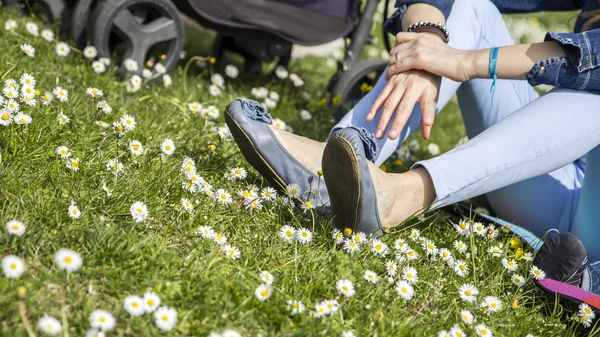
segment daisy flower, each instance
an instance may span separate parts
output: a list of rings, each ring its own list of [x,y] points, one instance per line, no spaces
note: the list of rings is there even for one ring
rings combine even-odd
[[[110,58],[106,57],[100,57],[99,60],[101,62],[105,65],[107,66],[111,64],[111,62]]]
[[[286,130],[286,128],[287,124],[282,120],[277,118],[274,118],[271,123],[273,126],[282,130]]]
[[[132,316],[140,316],[146,313],[146,304],[144,300],[138,296],[132,295],[134,296],[129,296],[124,299],[124,304],[123,306],[126,311]]]
[[[434,243],[434,242],[428,239],[424,239],[426,240],[423,240],[422,245],[423,249],[426,251],[426,255],[435,257],[437,254],[438,249],[437,248]]]
[[[124,167],[122,163],[120,163],[118,159],[111,159],[106,165],[107,170],[112,172],[116,175],[117,175],[122,172]]]
[[[93,46],[86,46],[83,51],[84,56],[87,58],[91,60],[95,58],[96,57],[98,53],[96,48]]]
[[[129,144],[129,150],[132,155],[139,156],[143,154],[143,148],[142,143],[136,140],[132,140]]]
[[[105,72],[106,68],[105,64],[103,62],[99,61],[96,61],[92,62],[92,69],[97,73],[101,73]]]
[[[175,150],[175,146],[174,142],[170,139],[167,139],[163,141],[161,145],[161,151],[166,155],[171,155],[173,154]]]
[[[468,264],[465,261],[461,260],[456,260],[453,267],[458,276],[463,277],[468,274],[469,270]]]
[[[351,297],[355,294],[355,290],[353,285],[351,281],[346,279],[341,279],[336,282],[336,288],[339,293],[347,297]]]
[[[18,97],[18,93],[17,89],[9,86],[6,86],[3,90],[3,94],[6,98],[13,99]]]
[[[11,220],[7,222],[6,227],[10,235],[14,235],[18,237],[22,236],[25,233],[26,229],[26,225],[20,221],[16,220]]]
[[[56,98],[61,102],[65,102],[68,101],[68,91],[64,89],[61,87],[57,87],[53,89],[53,93]]]
[[[260,273],[260,277],[263,282],[268,285],[270,285],[274,282],[274,278],[272,274],[269,272],[265,270]]]
[[[523,256],[522,254],[521,259],[529,262],[533,260],[533,256],[532,253],[528,252],[524,253],[523,252]]]
[[[396,276],[397,272],[397,266],[396,262],[392,261],[389,261],[385,263],[385,267],[387,275],[391,277],[392,277]]]
[[[1,109],[0,112],[0,125],[7,126],[11,124],[13,117],[11,113],[6,109]]]
[[[265,98],[264,104],[266,105],[268,109],[274,109],[277,105],[276,101],[273,100],[269,98]]]
[[[540,280],[546,277],[545,272],[540,269],[536,266],[532,266],[530,269],[530,273],[532,277],[536,280]]]
[[[405,252],[408,247],[408,246],[405,240],[401,238],[397,238],[394,243],[394,248],[398,251],[400,251]]]
[[[304,109],[303,108],[300,112],[301,119],[305,121],[307,121],[312,119],[312,114],[308,111]]]
[[[482,324],[480,324],[475,327],[475,329],[476,333],[481,337],[493,337],[493,333],[492,332],[489,328]]]
[[[34,84],[27,83],[22,86],[21,89],[22,96],[27,97],[34,97],[35,95],[35,89]],[[26,81],[29,81],[35,83],[35,80],[31,78],[31,79],[26,77]],[[24,76],[27,75],[29,74],[25,74]],[[22,79],[23,81],[23,76]]]
[[[101,189],[106,192],[106,193],[109,198],[112,194],[112,193],[109,189],[104,180],[102,180],[101,183]]]
[[[491,314],[497,312],[502,309],[503,304],[501,300],[500,301],[497,297],[491,296],[486,296],[480,305],[486,313]]]
[[[288,300],[287,303],[287,310],[290,311],[291,315],[293,315],[301,313],[305,311],[305,307],[303,303],[302,305],[302,302],[295,300]]]
[[[217,120],[220,115],[220,113],[218,109],[214,106],[209,106],[208,108],[203,111],[203,117],[207,117],[213,120]]]
[[[277,194],[276,190],[270,187],[267,187],[262,190],[261,197],[264,200],[271,201],[276,199],[277,198]]]
[[[5,24],[5,30],[10,31],[11,31],[17,28],[18,26],[17,22],[15,20],[9,19],[11,20],[7,20]]]
[[[363,232],[359,232],[352,235],[351,240],[355,242],[360,245],[361,244],[365,242],[366,242],[367,238],[365,233]]]
[[[332,239],[335,240],[337,246],[338,245],[344,243],[344,239],[343,234],[339,230],[334,228],[332,231]]]
[[[434,143],[430,143],[427,148],[428,148],[429,153],[434,156],[436,156],[440,153],[440,149],[438,145]]]
[[[226,329],[228,330],[224,330],[219,337],[242,337],[241,334],[236,331],[231,329]]]
[[[70,121],[69,117],[61,113],[61,114],[58,115],[57,118],[59,125],[66,125]]]
[[[221,139],[228,139],[231,137],[231,133],[227,125],[225,125],[223,126],[218,128],[217,131],[218,134]]]
[[[167,70],[166,71],[166,67],[162,64],[160,63],[156,63],[154,67],[154,70],[159,74],[165,74]]]
[[[20,258],[14,255],[6,255],[2,260],[2,264],[3,272],[6,278],[16,279],[20,277],[24,273],[25,269],[25,265],[23,259]]]
[[[312,232],[308,229],[303,227],[295,231],[295,239],[301,243],[306,244],[312,241]]]
[[[138,62],[130,58],[127,58],[123,63],[123,64],[127,70],[127,71],[132,72],[136,72],[140,69],[139,68]]]
[[[212,238],[214,242],[218,245],[222,245],[226,244],[227,240],[227,237],[224,235],[220,233],[217,233],[215,232],[213,237]]]
[[[82,267],[83,261],[79,253],[69,249],[62,248],[55,252],[54,257],[57,264],[58,268],[64,270],[69,273],[74,272],[78,270]]]
[[[304,212],[305,213],[310,210],[314,209],[315,207],[315,206],[312,202],[307,200],[301,203],[300,202],[300,207]]]
[[[188,103],[188,109],[193,113],[199,113],[203,110],[203,106],[198,102],[190,102],[192,103]]]
[[[216,73],[211,76],[211,83],[220,87],[224,87],[224,80],[223,76],[217,73]]]
[[[35,55],[35,48],[29,44],[24,44],[20,45],[21,50],[28,56],[33,58]]]
[[[288,225],[284,225],[279,231],[279,237],[285,242],[292,242],[294,238],[295,229],[292,227]]]
[[[13,118],[14,120],[17,124],[22,125],[27,125],[31,124],[32,120],[32,118],[28,115],[20,112],[15,116]]]
[[[32,22],[27,22],[25,26],[27,31],[32,35],[37,36],[35,37],[39,36],[39,30],[38,25]]]
[[[470,311],[468,310],[462,310],[460,314],[460,315],[462,322],[468,325],[472,325],[474,321],[474,317]]]
[[[471,228],[469,223],[463,219],[461,220],[460,220],[458,225],[456,224],[454,224],[454,226],[457,232],[462,235],[465,236],[469,236],[469,235]]]
[[[516,271],[518,267],[518,266],[517,262],[513,259],[509,260],[507,258],[503,258],[502,260],[502,264],[507,270],[512,271]]]
[[[71,202],[70,206],[68,208],[68,212],[69,216],[73,219],[77,219],[81,217],[81,212],[77,206],[74,202]]]
[[[218,201],[223,204],[229,204],[233,201],[232,200],[231,194],[223,189],[219,189],[216,191],[217,199]]]
[[[387,255],[388,247],[386,244],[378,239],[372,239],[370,243],[372,251],[377,255],[381,255],[383,256]]]
[[[489,248],[488,252],[494,257],[501,257],[503,253],[503,251],[501,247],[497,246],[493,246]]]
[[[407,261],[413,261],[418,259],[419,255],[413,249],[409,248],[410,249],[407,249],[405,253],[405,257]]]
[[[445,248],[440,248],[438,252],[439,257],[444,261],[449,261],[447,260],[452,259],[452,255],[450,251],[451,250],[449,250]]]
[[[233,177],[240,180],[245,179],[247,176],[247,172],[245,168],[241,167],[238,167],[231,169],[231,171],[233,173]]]
[[[325,316],[329,314],[329,311],[325,303],[321,302],[322,303],[317,303],[315,306],[315,310],[314,317],[321,317]]]
[[[190,168],[192,172],[191,171],[188,175],[188,178],[191,182],[192,184],[197,185],[201,185],[205,183],[204,179],[193,171],[195,171],[195,167],[191,168],[193,167],[188,166],[188,168]]]
[[[154,312],[153,316],[156,324],[159,329],[163,331],[171,331],[175,327],[178,318],[178,314],[176,310],[172,308],[164,307],[164,306],[159,308]]]
[[[207,239],[211,239],[214,237],[215,233],[211,226],[201,226],[198,231],[203,238]]]
[[[355,332],[354,334],[354,330],[348,330],[343,332],[342,333],[342,337],[356,337]]]
[[[7,103],[6,104],[5,109],[9,112],[18,112],[19,110],[19,104],[13,99],[9,99]]]
[[[412,285],[406,281],[402,280],[398,282],[396,286],[396,290],[399,296],[408,301],[412,300],[412,299],[414,295],[414,289]]]
[[[156,293],[152,292],[146,292],[144,295],[143,300],[145,304],[144,305],[144,306],[146,313],[151,313],[155,311],[160,305],[161,301],[159,297]]]
[[[43,316],[43,317],[39,319],[37,324],[39,329],[46,334],[53,336],[55,336],[59,334],[62,330],[63,329],[61,324],[60,321],[53,317],[46,315]]]
[[[262,284],[257,287],[255,291],[255,295],[258,300],[262,302],[265,301],[271,297],[273,290],[272,292],[272,287],[268,284]]]
[[[229,245],[224,245],[221,249],[226,256],[234,260],[238,259],[239,258],[241,254],[240,250],[236,247]]]
[[[79,158],[68,158],[66,162],[66,167],[71,170],[74,171],[78,171],[80,167],[80,162]]]
[[[64,57],[68,55],[69,54],[71,50],[68,44],[67,44],[63,42],[58,42],[55,48],[57,55]]]
[[[36,83],[36,81],[33,75],[26,73],[25,73],[21,76],[20,81],[20,83],[25,86],[26,85],[28,85],[32,87],[35,87]]]
[[[460,253],[464,253],[467,251],[468,247],[465,243],[459,240],[455,241],[453,243],[454,248],[458,250]]]
[[[473,303],[476,299],[476,298],[479,293],[477,287],[471,284],[463,284],[459,289],[459,295],[462,300],[469,303]]]
[[[448,331],[444,330],[443,330],[438,333],[437,337],[451,337]]]
[[[182,184],[182,188],[187,191],[193,193],[197,192],[198,188],[198,185],[192,183],[188,181],[184,181]]]
[[[584,316],[586,316],[592,320],[594,319],[596,315],[595,313],[588,304],[584,303],[581,303],[578,308],[578,311],[579,315]]]
[[[402,271],[402,279],[409,283],[409,284],[413,284],[417,283],[419,279],[417,270],[413,267],[407,266]]]
[[[268,94],[268,89],[267,89],[264,87],[260,87],[258,88],[252,88],[251,90],[251,94],[257,98],[259,99],[266,98]]]
[[[135,222],[143,222],[148,216],[148,211],[147,206],[143,202],[137,201],[132,204],[130,208],[130,212]]]
[[[374,272],[370,270],[365,270],[363,277],[365,280],[371,283],[376,284],[378,281],[378,275]]]
[[[239,74],[239,72],[238,68],[233,65],[227,65],[225,68],[225,75],[233,79],[237,78]]]
[[[52,102],[53,96],[50,92],[45,92],[43,96],[42,97],[42,104],[46,106],[50,104]]]
[[[339,309],[339,303],[336,301],[338,300],[325,300],[321,303],[323,303],[327,309],[327,314],[332,314],[338,311]]]
[[[164,74],[162,77],[162,81],[164,86],[167,87],[171,86],[173,82],[171,76],[168,74]]]
[[[420,238],[421,234],[419,230],[417,229],[412,229],[410,235],[411,240],[416,241]]]
[[[86,90],[86,94],[90,95],[93,98],[102,97],[103,95],[103,91],[97,88],[89,87]]]
[[[288,76],[288,72],[284,66],[278,65],[275,70],[275,74],[278,78],[282,80],[287,78]]]
[[[263,206],[261,202],[260,199],[255,199],[249,200],[251,199],[246,199],[243,203],[244,206],[246,210],[251,210],[249,211],[256,210],[260,210],[264,207]]]
[[[481,223],[479,222],[475,222],[472,226],[472,230],[478,235],[483,237],[486,236],[487,232],[487,228]]]
[[[194,207],[191,202],[187,199],[186,198],[182,198],[181,201],[182,206],[186,212],[193,213],[194,209]]]
[[[450,336],[455,337],[467,337],[467,335],[458,325],[454,325],[450,330],[449,332]]]
[[[221,94],[221,90],[218,85],[212,84],[209,87],[209,94],[212,96],[220,96]]]
[[[593,320],[593,319],[585,315],[578,314],[579,318],[580,321],[582,325],[586,328],[590,328],[592,324]]]
[[[513,274],[511,277],[511,281],[516,285],[519,287],[522,287],[525,283],[525,278],[522,276],[518,274]]]
[[[360,249],[360,245],[354,241],[350,239],[346,239],[345,241],[344,239],[344,244],[342,248],[348,253],[352,253],[359,250]]]
[[[123,125],[126,130],[128,131],[132,131],[135,129],[136,125],[136,123],[134,117],[131,116],[126,114],[121,117],[120,121]]]

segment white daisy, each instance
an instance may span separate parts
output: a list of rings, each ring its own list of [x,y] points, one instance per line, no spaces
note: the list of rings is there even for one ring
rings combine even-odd
[[[139,156],[143,154],[143,148],[142,143],[136,140],[132,140],[129,144],[129,151],[130,151],[132,155]]]
[[[525,283],[525,278],[522,276],[518,274],[513,274],[511,277],[511,281],[516,285],[519,287],[522,287]]]
[[[521,259],[525,261],[528,261],[529,262],[533,260],[533,256],[532,253],[528,252],[526,252],[522,254]]]
[[[216,192],[216,196],[218,201],[221,203],[225,204],[229,204],[233,201],[232,200],[231,194],[223,189],[218,189]]]
[[[584,315],[578,314],[579,318],[580,321],[582,325],[586,328],[590,328],[594,320],[589,317]]]
[[[467,337],[467,334],[462,330],[458,324],[456,324],[450,329],[449,333],[451,337]]]
[[[424,239],[422,242],[422,246],[425,251],[427,256],[431,256],[433,257],[437,256],[438,249],[437,248],[434,242],[428,239]]]
[[[68,55],[69,54],[71,50],[68,44],[67,44],[63,42],[58,42],[55,48],[57,55],[64,57]]]
[[[161,74],[161,75],[166,73],[167,71],[166,67],[161,63],[156,63],[154,67],[154,71],[155,70],[157,74]]]
[[[226,256],[234,260],[238,259],[239,258],[241,254],[240,250],[236,247],[229,245],[224,245],[221,249],[222,251],[225,255]]]
[[[472,325],[474,321],[474,317],[472,313],[468,310],[462,310],[460,314],[460,315],[462,322],[468,325]]]
[[[287,310],[290,311],[290,314],[293,315],[301,313],[305,311],[305,307],[303,303],[302,305],[302,302],[295,300],[288,300],[287,303]]]
[[[53,95],[49,92],[45,92],[43,96],[42,97],[42,104],[46,106],[50,104],[53,98]]]
[[[266,98],[268,94],[268,89],[264,87],[261,87],[257,88],[252,88],[251,90],[251,94],[257,98],[259,99]]]
[[[26,73],[25,73],[20,77],[20,81],[21,85],[25,86],[29,86],[32,88],[34,88],[36,84],[36,81],[33,75]]]
[[[216,73],[211,76],[211,83],[220,87],[224,87],[224,80],[223,76],[217,73]]]
[[[19,112],[19,105],[16,100],[12,99],[9,99],[6,104],[5,109],[9,112],[14,113]]]
[[[231,329],[227,329],[222,332],[219,337],[242,337],[241,334],[236,331]],[[211,336],[209,335],[209,337],[213,337]]]
[[[410,239],[414,241],[417,241],[421,236],[421,234],[419,230],[417,229],[412,229],[410,235]]]
[[[170,139],[165,139],[161,144],[161,151],[166,155],[172,155],[174,152],[176,147],[175,146],[174,142]]]
[[[193,113],[199,113],[203,110],[203,106],[198,102],[190,102],[192,103],[188,103],[188,109]]]
[[[80,167],[80,159],[78,158],[68,158],[66,162],[66,167],[71,170],[74,171],[78,171]]]
[[[301,228],[295,231],[295,239],[301,243],[306,244],[312,241],[312,233],[309,229],[305,228]]]
[[[110,58],[106,57],[100,57],[99,60],[101,62],[105,65],[107,66],[111,64],[111,62]]]
[[[92,98],[96,98],[104,96],[103,95],[103,91],[97,88],[89,87],[86,90],[86,94],[90,95]]]
[[[327,308],[326,304],[322,302],[315,304],[315,308],[314,317],[321,317],[325,316],[329,314],[329,310]]]
[[[273,109],[277,106],[277,102],[269,98],[265,98],[264,104],[266,105],[268,109]]]
[[[475,329],[476,333],[481,337],[493,337],[493,334],[491,330],[486,326],[482,324],[480,324],[475,327]]]
[[[96,48],[93,46],[86,46],[83,51],[83,55],[90,60],[95,58],[96,57],[98,53]]]
[[[280,79],[286,79],[288,76],[288,72],[286,68],[280,65],[276,67],[275,72],[276,76]]]
[[[453,243],[454,248],[458,250],[460,253],[464,253],[467,251],[468,247],[465,243],[459,240],[455,241]]]
[[[233,65],[227,65],[225,68],[225,74],[229,77],[233,79],[237,78],[239,76],[239,72],[238,68]]]
[[[497,312],[502,309],[503,304],[501,300],[500,301],[497,297],[491,296],[486,296],[480,305],[485,312],[489,314],[491,314]]]
[[[175,327],[178,318],[178,314],[176,310],[172,308],[164,307],[164,306],[159,308],[154,312],[153,316],[156,324],[159,329],[165,331],[171,331]]]
[[[265,270],[266,271],[262,271],[259,276],[264,283],[270,285],[274,282],[274,276],[269,272]]]
[[[3,108],[4,109],[0,109],[0,125],[7,126],[11,124],[13,119],[12,113],[8,110]]]
[[[220,116],[220,112],[219,109],[214,106],[209,106],[209,107],[203,110],[203,117],[205,117],[215,120]]]
[[[86,331],[86,333],[85,337],[106,337],[106,335],[101,331],[99,329],[91,328]]]
[[[273,126],[282,130],[286,130],[286,128],[287,124],[282,120],[277,118],[274,118],[271,123]]]
[[[312,114],[308,111],[304,109],[303,108],[300,112],[301,119],[305,121],[307,121],[312,119]]]
[[[503,251],[501,247],[497,246],[491,246],[488,251],[492,256],[493,257],[501,257],[503,253]]]
[[[419,279],[417,270],[412,267],[408,266],[403,268],[402,273],[402,279],[411,284],[413,284],[417,283]]]
[[[16,220],[11,220],[7,222],[6,227],[10,235],[14,235],[18,237],[22,236],[25,232],[26,230],[26,226],[23,222]]]
[[[106,66],[103,62],[99,61],[95,61],[93,62],[92,63],[92,69],[97,73],[102,73],[106,71]]]
[[[18,26],[17,22],[14,20],[10,19],[5,22],[5,30],[10,31],[11,31],[17,28]]]
[[[355,294],[355,290],[353,285],[351,281],[346,279],[341,279],[336,282],[336,288],[339,293],[347,297],[351,297]]]
[[[463,219],[462,218],[459,222],[459,224],[454,224],[454,226],[458,233],[464,236],[469,236],[471,228],[470,223]]]
[[[182,206],[186,212],[193,213],[194,209],[194,207],[192,203],[187,199],[186,198],[182,198],[181,201]]]
[[[54,95],[60,102],[64,102],[68,101],[68,91],[61,87],[57,87],[53,89],[53,93]]]
[[[281,227],[279,231],[279,237],[285,242],[292,242],[294,238],[295,230],[294,228],[288,225],[284,225],[286,226]]]
[[[378,239],[372,239],[370,243],[371,248],[373,252],[377,255],[379,255],[383,256],[387,255],[388,250],[388,246],[385,243]]]
[[[2,260],[2,264],[3,272],[6,278],[16,279],[20,277],[24,273],[25,269],[25,265],[24,260],[14,255],[6,255]]]
[[[261,197],[263,200],[270,201],[274,200],[277,198],[277,194],[276,190],[270,187],[267,187],[262,190]]]
[[[487,232],[487,227],[485,226],[480,222],[474,222],[471,227],[473,231],[474,232],[478,235],[484,237],[486,236]]]
[[[57,118],[59,125],[64,125],[68,124],[70,120],[69,117],[61,113],[61,114],[58,115]]]
[[[513,259],[508,260],[507,258],[503,258],[502,260],[502,264],[507,270],[511,271],[515,271],[518,269],[518,265],[516,261]]]
[[[278,93],[274,91],[270,91],[269,94],[269,98],[274,101],[279,101],[280,97]]]
[[[343,243],[344,243],[344,238],[342,232],[337,229],[334,228],[332,231],[332,239],[335,240],[336,244],[339,245]]]
[[[245,179],[247,176],[247,172],[245,168],[241,167],[231,168],[231,172],[233,175],[233,177],[239,180]]]
[[[211,226],[204,225],[206,226],[201,226],[198,230],[198,234],[199,232],[201,236],[206,239],[213,239],[215,233]]]
[[[476,286],[475,286],[471,284],[463,284],[459,289],[459,295],[462,300],[469,303],[473,303],[476,299],[479,292]]]
[[[20,47],[23,52],[28,56],[33,58],[35,55],[35,48],[29,44],[22,44]]]
[[[451,337],[448,331],[444,330],[443,330],[438,333],[437,337]]]
[[[585,316],[586,316],[592,320],[596,317],[596,314],[587,303],[581,303],[578,307],[578,311],[580,315]]]
[[[256,298],[260,301],[265,301],[271,297],[273,291],[271,286],[268,284],[261,284],[256,288],[255,293]]]
[[[55,336],[59,334],[62,330],[63,329],[61,324],[60,321],[53,317],[46,315],[43,316],[43,317],[39,319],[37,324],[39,329],[46,334],[53,336]]]
[[[143,300],[145,304],[144,305],[144,306],[146,313],[151,313],[153,312],[160,306],[161,302],[160,298],[156,293],[152,292],[146,292],[144,295]]]
[[[225,245],[225,244],[227,241],[227,237],[224,235],[220,233],[215,232],[213,237],[212,238],[214,242],[218,245]]]
[[[32,120],[32,118],[28,115],[21,112],[20,112],[15,116],[13,118],[14,122],[20,125],[27,125],[31,124]]]
[[[140,316],[146,313],[146,304],[144,300],[138,296],[132,295],[134,296],[129,296],[124,299],[124,304],[123,306],[126,311],[132,316]]]
[[[120,163],[118,159],[111,159],[106,165],[107,170],[112,172],[116,175],[117,175],[122,172],[124,167],[122,163]]]
[[[325,300],[321,303],[323,303],[327,309],[327,313],[330,314],[332,314],[338,311],[339,309],[339,302],[338,304],[337,300]]]
[[[353,240],[349,239],[345,239],[344,242],[343,248],[346,252],[351,253],[352,253],[359,250],[360,248],[360,244],[359,244]]]
[[[162,77],[162,81],[164,86],[167,87],[171,86],[173,82],[171,76],[168,74],[164,74]]]
[[[140,201],[137,201],[132,204],[130,208],[130,212],[135,222],[143,222],[148,216],[148,210],[146,204]]]
[[[57,264],[58,268],[64,270],[69,273],[74,272],[80,269],[83,265],[83,261],[80,254],[72,250],[63,248],[54,253],[54,257]]]
[[[532,277],[536,280],[540,280],[546,277],[545,272],[540,269],[536,266],[532,266],[530,269],[530,273]]]
[[[127,58],[123,63],[123,64],[128,71],[131,72],[138,72],[139,68],[138,62],[130,58]]]
[[[136,125],[136,123],[134,117],[131,116],[126,114],[121,117],[120,121],[124,127],[127,131],[132,131],[135,129]]]
[[[465,261],[461,260],[456,260],[453,267],[454,271],[456,272],[458,276],[463,277],[468,274],[469,270],[468,264]]]
[[[231,137],[231,133],[227,125],[225,125],[223,126],[218,128],[217,131],[218,134],[221,139],[228,139]]]
[[[209,87],[209,94],[212,96],[220,96],[221,94],[221,90],[218,85],[212,84]]]
[[[32,22],[27,22],[25,26],[27,31],[32,35],[37,36],[35,37],[39,36],[39,30],[38,25]]]
[[[402,280],[398,282],[396,286],[396,290],[399,296],[408,301],[412,300],[412,299],[414,295],[414,290],[413,286],[409,283],[403,280]]]
[[[363,277],[365,280],[371,283],[376,284],[378,281],[378,275],[374,272],[370,270],[365,270]]]
[[[310,210],[315,209],[316,206],[310,201],[307,200],[300,203],[300,207],[304,212],[305,213],[309,211]]]
[[[367,238],[366,234],[363,232],[359,232],[352,235],[351,240],[355,242],[360,245],[361,244],[365,242],[366,242]]]
[[[452,259],[452,253],[446,248],[440,248],[438,252],[439,257],[444,261],[449,261],[447,260]]]
[[[72,201],[68,208],[68,212],[69,216],[73,219],[77,219],[81,217],[81,212],[78,207],[78,206],[73,202]]]
[[[398,267],[397,266],[396,262],[392,261],[389,261],[385,263],[385,267],[387,275],[391,277],[392,277],[396,276]]]

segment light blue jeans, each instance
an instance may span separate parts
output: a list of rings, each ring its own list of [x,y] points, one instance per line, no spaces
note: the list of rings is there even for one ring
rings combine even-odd
[[[435,158],[416,163],[414,167],[425,167],[432,178],[437,196],[433,208],[451,204],[486,193],[495,212],[502,218],[524,227],[541,237],[552,227],[562,232],[572,232],[582,240],[589,252],[591,261],[600,260],[600,227],[596,226],[596,219],[600,219],[600,109],[600,95],[561,88],[554,89],[540,97],[526,81],[497,80],[493,106],[491,100],[489,79],[477,79],[460,83],[442,78],[436,114],[444,107],[453,95],[457,95],[469,142]],[[514,44],[505,23],[498,10],[491,2],[482,0],[456,0],[446,25],[451,33],[450,46],[464,50],[480,49]],[[349,126],[364,127],[374,133],[379,119],[369,122],[364,118],[386,82],[382,76],[371,91],[332,130]],[[401,134],[395,141],[385,138],[377,141],[380,150],[375,164],[380,165],[421,125],[421,110],[416,106]]]

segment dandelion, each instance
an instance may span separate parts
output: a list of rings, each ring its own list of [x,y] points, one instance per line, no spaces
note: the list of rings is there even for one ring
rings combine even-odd
[[[162,77],[162,81],[164,86],[167,87],[171,86],[173,82],[171,76],[168,74],[164,74]]]
[[[512,259],[510,260],[506,259],[508,258],[503,258],[502,260],[502,264],[507,270],[512,271],[516,271],[518,267],[518,265],[516,261]]]
[[[385,267],[387,275],[391,277],[392,277],[396,276],[397,272],[397,266],[396,262],[392,261],[389,261],[385,263]]]
[[[459,289],[459,295],[462,300],[469,303],[473,303],[476,299],[476,298],[479,293],[477,287],[471,284],[463,284]]]
[[[60,321],[53,317],[46,315],[43,316],[43,317],[39,319],[37,324],[39,329],[46,334],[53,336],[55,336],[59,334],[62,330],[63,329],[61,324]]]
[[[123,306],[126,311],[132,316],[140,316],[146,313],[146,304],[144,300],[138,296],[133,295],[135,296],[129,296],[124,299],[124,304]]]
[[[132,140],[129,144],[129,150],[132,155],[139,156],[143,154],[143,148],[142,143],[136,140]]]
[[[6,227],[10,235],[14,235],[18,237],[22,236],[25,232],[26,230],[26,226],[23,222],[16,220],[11,220],[7,222]]]
[[[530,273],[532,277],[536,280],[540,280],[545,278],[546,277],[545,272],[540,269],[536,266],[532,266],[530,269]]]
[[[475,222],[471,227],[474,232],[478,235],[484,237],[485,237],[487,233],[487,229],[483,224],[479,222]]]
[[[372,284],[376,284],[378,281],[378,275],[374,272],[370,270],[365,270],[363,277],[366,281],[372,283]]]
[[[54,96],[61,102],[65,102],[68,101],[68,91],[64,89],[61,87],[56,87],[53,91]]]
[[[28,115],[20,112],[13,118],[16,123],[20,125],[27,125],[31,124],[32,120],[32,118]]]
[[[68,208],[68,212],[69,216],[73,219],[77,219],[81,217],[81,212],[75,203],[72,201],[70,206]]]
[[[468,325],[472,325],[474,320],[474,316],[472,314],[469,310],[462,310],[460,314],[461,318],[461,319],[464,323]]]
[[[220,96],[221,94],[221,90],[218,85],[212,84],[209,87],[209,94],[212,96]]]
[[[123,63],[123,64],[127,70],[127,71],[136,73],[139,69],[139,67],[138,62],[130,58],[127,58]]]
[[[295,300],[288,300],[287,303],[287,310],[290,311],[291,315],[293,315],[301,313],[305,311],[305,307],[303,303],[302,305],[302,302]]]
[[[33,58],[35,55],[35,48],[33,47],[29,44],[22,44],[20,47],[23,52],[28,56]]]
[[[159,308],[154,312],[153,316],[156,324],[159,329],[164,331],[168,331],[172,330],[175,326],[177,322],[178,315],[176,310],[172,308],[164,307],[164,306]]]
[[[69,117],[61,113],[61,114],[58,115],[57,118],[59,125],[64,125],[68,124],[70,120]]]
[[[112,172],[116,175],[117,175],[122,172],[124,167],[123,164],[118,161],[118,159],[111,159],[106,165],[107,170]]]
[[[351,297],[355,294],[355,290],[353,285],[351,281],[346,279],[341,279],[336,282],[336,288],[339,293],[347,297]]]
[[[240,250],[236,247],[229,245],[224,245],[221,249],[225,255],[226,256],[234,260],[235,260],[239,258],[241,254]]]
[[[170,139],[167,139],[163,141],[161,145],[161,151],[166,155],[171,155],[173,154],[175,150],[175,146],[174,142]]]
[[[103,62],[99,61],[95,61],[93,62],[92,63],[92,69],[97,73],[102,73],[106,71],[106,66]]]
[[[415,268],[407,266],[403,269],[402,274],[402,279],[409,283],[409,284],[413,284],[417,283],[419,279],[417,270]]]
[[[227,65],[225,68],[225,74],[229,77],[233,79],[237,78],[239,76],[239,72],[238,68],[233,65]]]
[[[468,264],[465,261],[461,260],[456,260],[453,267],[454,271],[456,272],[458,276],[463,277],[468,274],[469,270]]]
[[[2,264],[3,272],[6,278],[16,279],[20,277],[24,273],[25,269],[25,265],[23,259],[20,258],[14,255],[6,255],[2,260]]]
[[[385,256],[386,255],[388,250],[388,246],[383,242],[378,239],[372,239],[370,243],[372,251],[377,255]]]
[[[144,306],[146,314],[147,313],[151,313],[155,311],[160,305],[161,301],[159,297],[156,293],[152,292],[146,292],[144,295],[143,300],[145,304]]]
[[[58,42],[55,48],[57,55],[64,57],[68,55],[69,54],[71,50],[68,44],[67,44],[63,42]]]
[[[360,249],[360,245],[353,240],[349,239],[345,239],[344,242],[343,249],[348,253],[352,253],[359,250]]]
[[[64,270],[69,273],[74,272],[80,269],[83,265],[83,261],[80,254],[72,250],[63,248],[56,251],[54,255],[55,261],[59,269]]]
[[[406,281],[402,280],[398,282],[396,286],[396,290],[399,296],[407,301],[413,300],[412,299],[414,295],[414,289],[412,285]]]
[[[137,222],[143,222],[148,216],[148,211],[147,206],[143,202],[137,201],[132,204],[130,208],[130,212],[134,221]]]
[[[491,296],[486,296],[480,305],[485,312],[489,314],[491,314],[497,312],[502,309],[503,303],[497,297]]]
[[[226,236],[220,233],[215,233],[212,239],[218,245],[224,245],[227,241],[227,240]]]
[[[71,170],[74,171],[78,171],[80,167],[80,159],[78,158],[68,158],[66,162],[66,167]]]
[[[191,202],[187,199],[186,198],[182,198],[181,201],[182,206],[186,212],[193,213],[194,209],[194,207]]]
[[[475,327],[475,330],[478,335],[482,337],[493,337],[493,334],[491,330],[487,327],[484,325],[480,324]]]
[[[310,243],[312,240],[312,232],[308,229],[303,227],[297,230],[296,229],[295,236],[296,240],[304,244]]]
[[[464,253],[467,251],[468,247],[465,243],[459,240],[455,241],[453,243],[454,248],[458,250],[460,253]]]
[[[7,20],[5,24],[5,30],[10,31],[11,31],[17,28],[18,26],[17,22],[16,21],[11,19],[12,20]]]
[[[493,257],[501,257],[503,253],[503,251],[501,247],[497,246],[491,246],[488,251],[492,256]]]
[[[261,284],[256,288],[255,293],[256,298],[260,301],[263,302],[270,298],[272,294],[272,289],[270,285],[268,284]]]
[[[525,283],[525,278],[522,276],[518,274],[513,274],[511,277],[511,281],[516,285],[519,287],[522,287]]]
[[[135,129],[136,125],[136,123],[134,117],[131,116],[126,114],[121,117],[120,121],[124,127],[126,131],[132,131]]]

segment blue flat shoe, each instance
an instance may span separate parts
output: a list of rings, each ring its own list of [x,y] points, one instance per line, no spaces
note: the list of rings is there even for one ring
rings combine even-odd
[[[310,171],[296,160],[279,142],[269,126],[272,118],[255,100],[238,99],[227,105],[224,116],[231,133],[246,160],[265,178],[281,190],[285,191],[288,184],[298,183],[302,191],[301,199],[313,203],[318,211],[326,213],[330,212],[329,198],[324,181],[317,174]]]
[[[379,217],[375,190],[368,167],[368,160],[373,160],[377,152],[377,146],[373,137],[366,129],[359,129],[350,127],[334,131],[325,148],[322,163],[324,179],[329,193],[333,216],[333,223],[336,228],[343,230],[347,227],[356,232],[362,232],[379,236],[383,234],[383,227]]]

